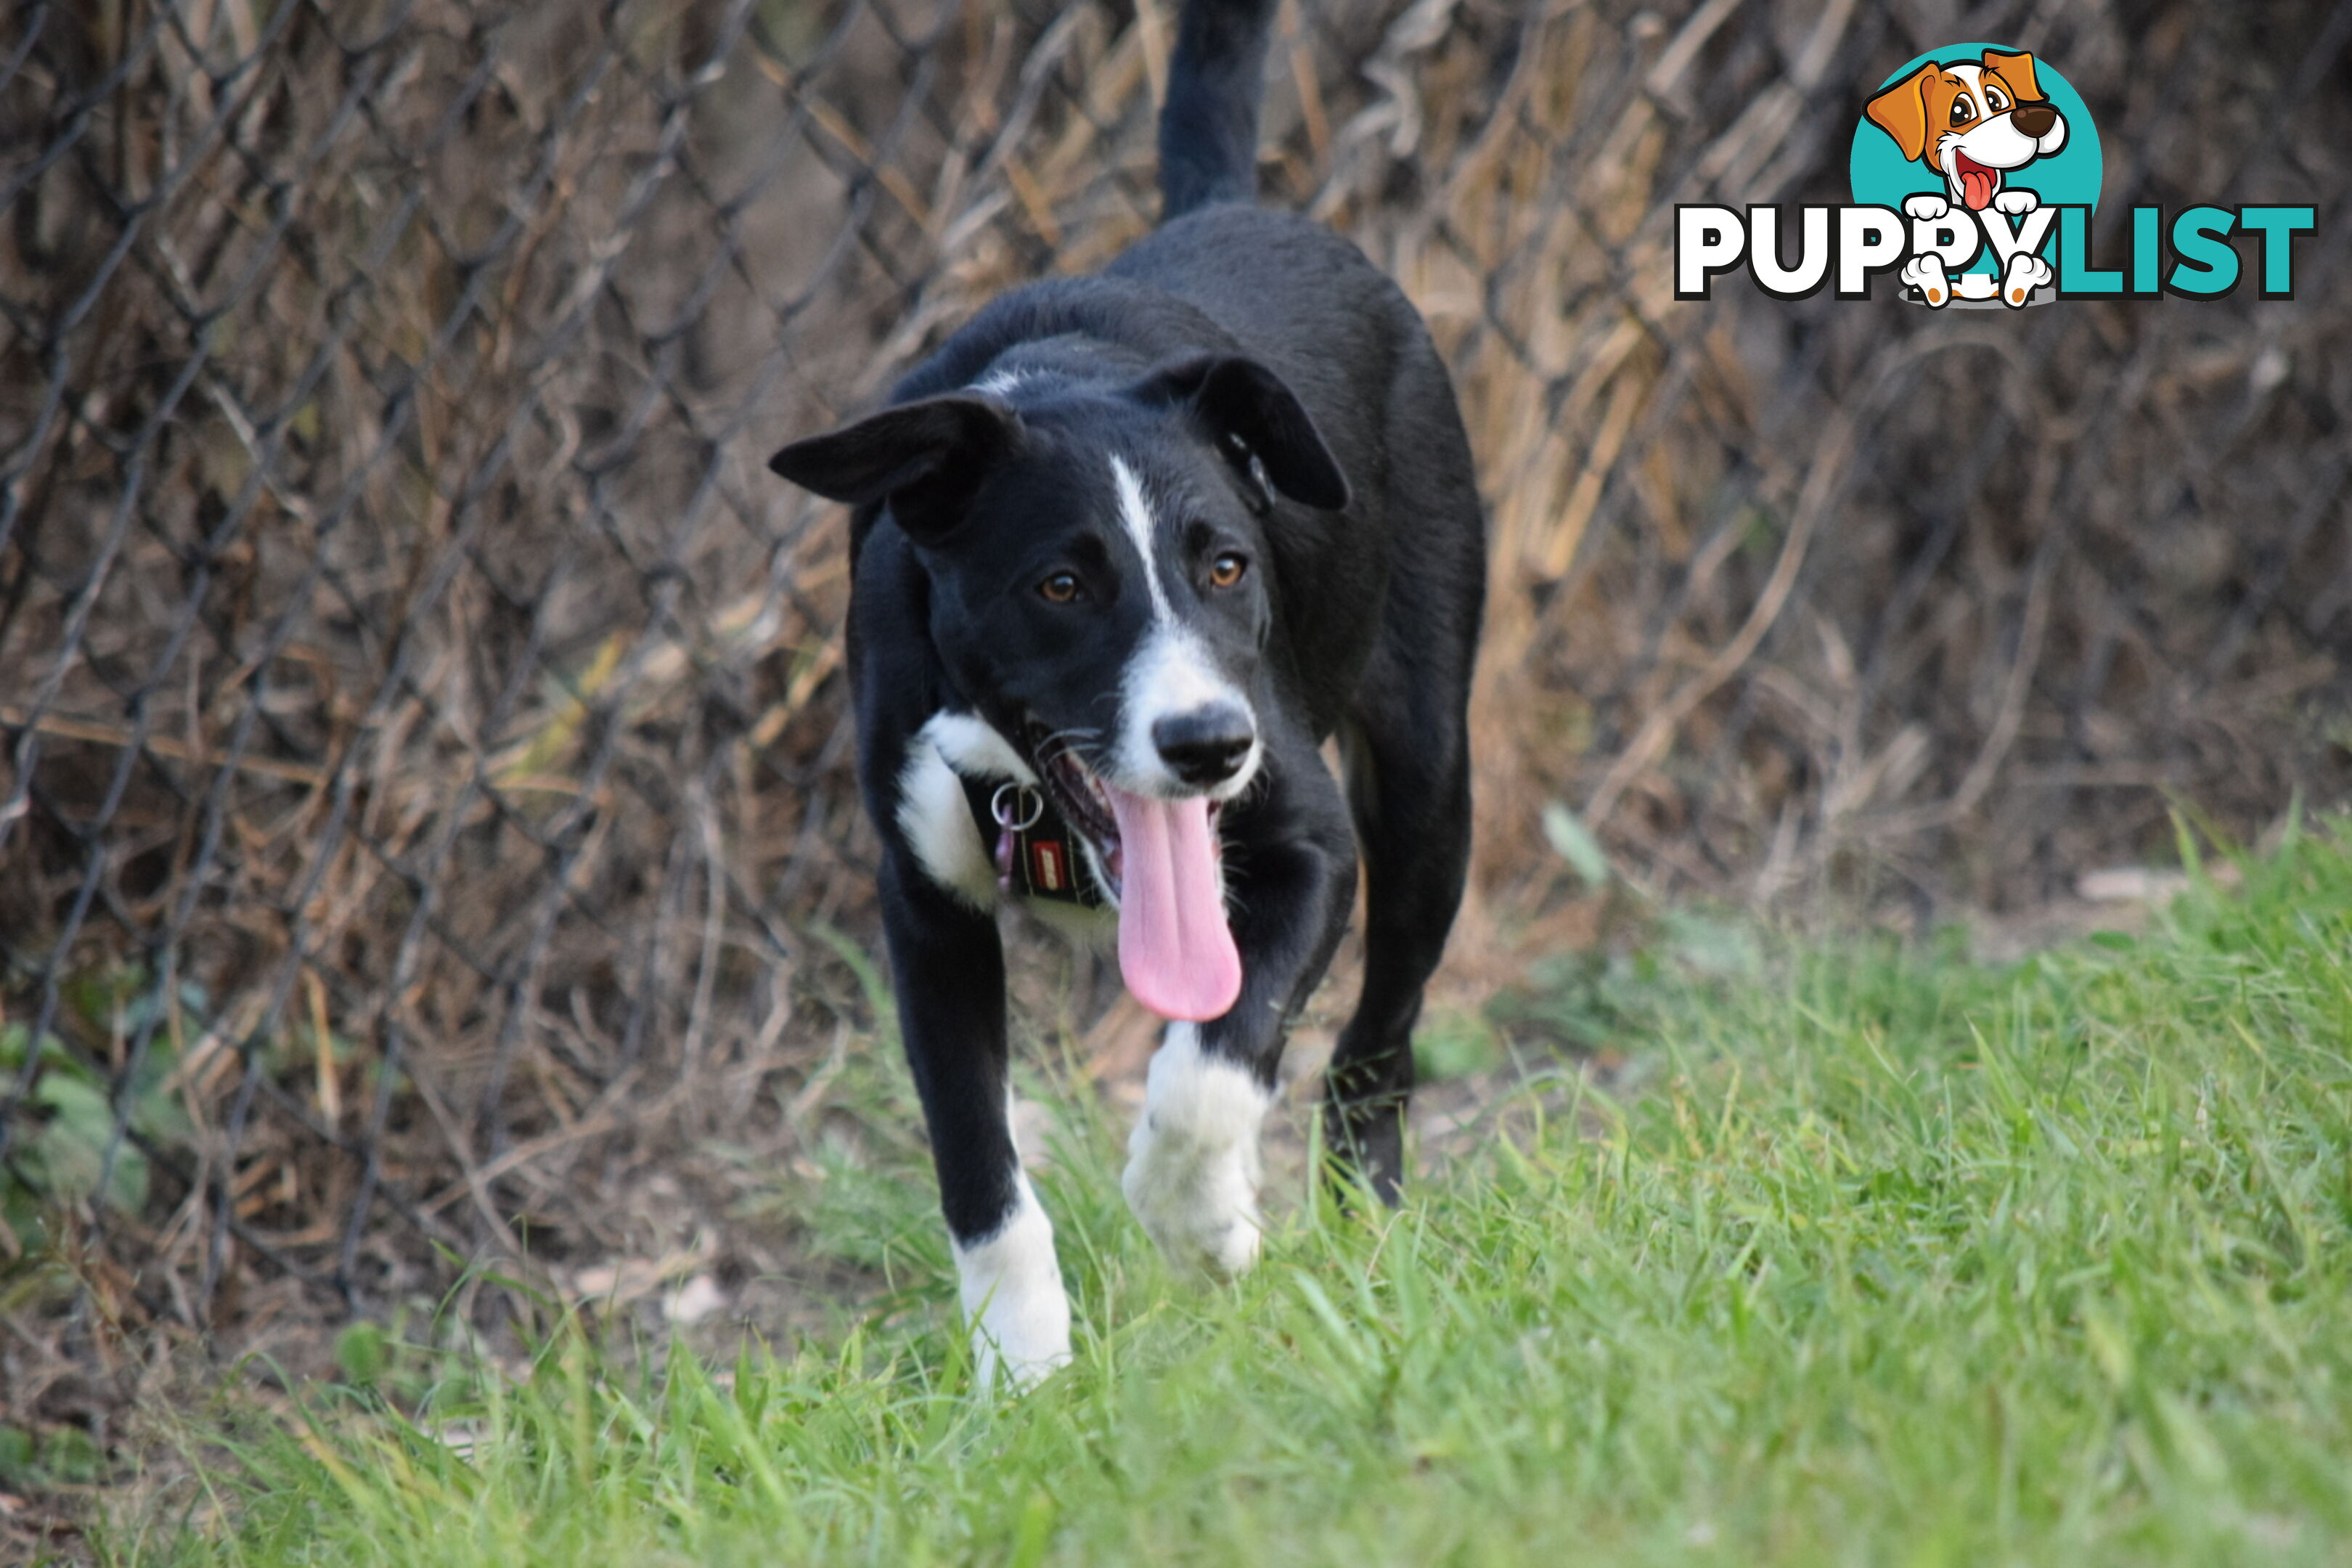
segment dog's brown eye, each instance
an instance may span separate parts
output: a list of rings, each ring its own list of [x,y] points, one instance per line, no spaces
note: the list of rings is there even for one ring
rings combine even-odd
[[[1968,96],[1964,94],[1954,99],[1950,112],[1951,123],[1956,126],[1966,124],[1976,117],[1973,103]]]
[[[1038,584],[1037,591],[1047,601],[1056,604],[1070,604],[1080,596],[1080,584],[1076,574],[1068,572],[1058,572],[1048,576]]]
[[[1212,562],[1209,575],[1212,585],[1221,589],[1233,587],[1241,580],[1247,568],[1247,558],[1237,552],[1228,552],[1218,554]]]

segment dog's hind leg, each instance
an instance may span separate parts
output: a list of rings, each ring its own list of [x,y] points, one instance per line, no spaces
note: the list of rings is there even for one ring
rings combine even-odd
[[[1391,423],[1391,516],[1409,521],[1397,535],[1382,627],[1340,739],[1365,879],[1364,981],[1357,1009],[1338,1040],[1327,1076],[1326,1131],[1328,1148],[1385,1203],[1394,1203],[1404,1171],[1402,1131],[1414,1074],[1410,1037],[1464,893],[1470,851],[1471,798],[1467,708],[1484,596],[1483,527],[1466,442],[1454,412],[1444,371],[1423,338],[1418,362],[1404,372]]]
[[[924,1112],[981,1384],[992,1384],[999,1368],[1018,1387],[1034,1383],[1069,1360],[1069,1310],[1055,1247],[1053,1226],[1024,1174],[1011,1129],[1004,968],[1001,940],[992,918],[950,897],[904,854],[885,854],[879,883],[905,1050]]]
[[[1404,1173],[1402,1133],[1415,1074],[1410,1037],[1421,1011],[1424,986],[1440,961],[1465,885],[1470,845],[1469,758],[1461,730],[1431,736],[1360,724],[1345,744],[1365,867],[1364,980],[1357,1009],[1338,1040],[1327,1076],[1326,1131],[1328,1146],[1384,1203],[1395,1203]]]

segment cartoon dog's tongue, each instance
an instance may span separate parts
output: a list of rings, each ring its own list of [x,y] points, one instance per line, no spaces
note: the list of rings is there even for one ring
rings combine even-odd
[[[1233,1006],[1242,985],[1242,965],[1224,910],[1214,831],[1204,797],[1171,801],[1141,796],[1108,787],[1119,834],[1123,866],[1118,910],[1118,948],[1122,973],[1128,989],[1146,1008],[1167,1018],[1202,1022],[1221,1016]]]
[[[1999,176],[1995,172],[1962,157],[1958,166],[1964,202],[1970,211],[1981,211],[1991,203]]]

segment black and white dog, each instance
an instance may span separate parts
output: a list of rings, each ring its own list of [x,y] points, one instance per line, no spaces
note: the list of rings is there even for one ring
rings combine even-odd
[[[1001,892],[1115,921],[1122,977],[1139,1002],[1168,1019],[1122,1185],[1131,1206],[1172,1263],[1218,1278],[1247,1268],[1258,1251],[1257,1142],[1289,1021],[1320,980],[1352,910],[1360,846],[1369,884],[1365,986],[1328,1069],[1328,1142],[1384,1201],[1395,1197],[1412,1071],[1409,1036],[1463,893],[1471,826],[1465,714],[1483,600],[1484,530],[1467,442],[1448,376],[1415,310],[1350,244],[1307,220],[1253,207],[1259,92],[1276,0],[1187,0],[1159,135],[1165,224],[1098,276],[1031,285],[994,300],[901,383],[882,412],[776,453],[775,473],[854,509],[848,642],[864,797],[883,845],[879,890],[905,1044],[925,1113],[980,1369],[1027,1384],[1069,1358],[1069,1314],[1049,1223],[1024,1179],[1010,1127],[1004,962],[994,911]],[[1318,750],[1336,731],[1349,780],[1344,796]]]

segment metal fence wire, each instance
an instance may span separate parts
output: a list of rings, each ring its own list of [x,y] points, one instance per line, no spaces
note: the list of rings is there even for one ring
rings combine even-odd
[[[71,1255],[79,1331],[366,1310],[446,1279],[456,1260],[594,1255],[604,1204],[675,1147],[784,1127],[843,1020],[867,1016],[851,964],[870,930],[871,842],[853,797],[839,636],[846,584],[841,518],[763,472],[773,447],[858,408],[982,300],[1026,278],[1095,268],[1153,221],[1151,117],[1173,32],[1168,0],[102,0],[30,4],[0,25],[0,1267]],[[2252,837],[2289,803],[2342,796],[2352,735],[2352,313],[2341,257],[2352,241],[2352,5],[1840,0],[1299,0],[1286,9],[1269,83],[1265,190],[1355,237],[1423,308],[1455,372],[1489,503],[1496,579],[1478,709],[1481,858],[1456,952],[1476,953],[1577,895],[1535,826],[1558,799],[1655,890],[1911,911],[2037,904],[2086,867],[2168,845],[2172,808]],[[1862,99],[1910,54],[1976,37],[2036,49],[2086,95],[2107,148],[2101,246],[2135,202],[2315,204],[2293,301],[2067,303],[2015,313],[1933,313],[1898,301],[1777,303],[1728,279],[1712,304],[1675,304],[1667,264],[1675,202],[1838,201]]]

